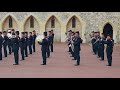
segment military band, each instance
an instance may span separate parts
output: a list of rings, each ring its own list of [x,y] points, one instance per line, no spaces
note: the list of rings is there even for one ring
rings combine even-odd
[[[19,36],[19,31],[15,31],[13,28],[12,30],[8,30],[8,32],[6,31],[0,32],[0,60],[2,60],[2,47],[3,49],[5,58],[9,52],[10,55],[13,51],[14,55],[15,64],[12,65],[19,65],[19,51],[20,49],[21,56],[21,60],[25,60],[25,57],[28,57],[28,50],[30,55],[31,54],[36,51],[35,45],[36,41],[36,37],[37,37],[35,29],[33,32],[29,32],[29,34],[28,36],[28,32],[21,32],[21,36]],[[107,66],[112,66],[112,55],[113,51],[114,41],[110,35],[108,34],[106,39],[104,35],[104,34],[99,32],[92,32],[91,38],[92,50],[95,56],[96,55],[102,62],[104,59],[104,55],[105,45],[106,43],[106,53],[108,64]],[[69,56],[74,58],[71,60],[76,60],[76,62],[75,66],[79,66],[80,64],[80,58],[81,44],[83,41],[80,36],[80,35],[79,31],[74,32],[71,30],[70,30],[65,34],[67,35],[66,42],[67,42],[69,51],[68,51],[71,56]],[[43,41],[38,41],[38,42],[41,46],[42,55],[43,61],[42,65],[46,65],[47,61],[47,57],[48,59],[50,56],[50,51],[53,52],[54,35],[53,30],[52,30],[48,32],[49,34],[47,35],[47,32],[45,32],[43,33],[44,37],[42,40]],[[10,51],[8,52],[7,50],[8,50]],[[8,49],[7,48],[8,46]]]
[[[106,39],[103,33],[101,33],[101,37],[99,32],[94,32],[92,37],[90,38],[92,38],[91,41],[92,45],[92,49],[95,55],[97,54],[98,58],[100,58],[101,61],[105,60],[104,59],[104,55],[105,43],[107,45],[106,48],[106,53],[108,65],[106,66],[112,66],[112,55],[113,51],[114,41],[112,38],[113,37],[108,34]]]

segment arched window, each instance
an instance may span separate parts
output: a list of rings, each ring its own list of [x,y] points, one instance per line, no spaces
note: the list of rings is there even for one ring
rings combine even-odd
[[[72,19],[72,28],[75,28],[76,26],[76,20],[74,16]]]
[[[32,15],[30,18],[30,28],[34,28],[34,19]]]
[[[54,16],[52,16],[51,21],[51,28],[55,28],[55,20]]]
[[[103,33],[105,37],[106,39],[108,34],[112,37],[113,37],[113,28],[111,24],[109,23],[108,23],[106,24],[105,25],[103,29]]]
[[[13,27],[12,18],[10,15],[9,22],[9,28],[12,28]]]

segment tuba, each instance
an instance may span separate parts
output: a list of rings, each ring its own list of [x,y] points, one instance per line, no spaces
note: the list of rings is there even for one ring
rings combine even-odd
[[[42,35],[38,35],[36,38],[37,43],[38,42],[42,42],[42,39],[44,39],[44,35],[40,34]]]
[[[11,30],[8,30],[8,31],[7,35],[10,40],[12,37]]]

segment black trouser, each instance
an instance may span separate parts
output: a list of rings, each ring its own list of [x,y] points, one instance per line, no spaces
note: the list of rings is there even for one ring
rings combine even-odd
[[[104,51],[105,50],[101,51],[101,59],[104,60]]]
[[[21,52],[22,60],[24,60],[24,47],[19,47],[21,48]]]
[[[4,52],[4,56],[7,57],[7,45],[5,43],[3,46]]]
[[[46,64],[46,50],[42,50],[42,52],[43,64]]]
[[[73,56],[74,54],[74,58],[76,61],[76,53],[74,51]]]
[[[92,50],[94,53],[94,44],[92,42]]]
[[[50,57],[50,48],[48,46],[47,51],[47,57]]]
[[[92,44],[94,54],[96,54],[96,51],[94,43],[93,46]]]
[[[108,65],[112,65],[112,52],[111,51],[107,52],[109,51],[105,52],[107,53],[107,57]]]
[[[51,52],[53,52],[53,42],[51,45]]]
[[[25,47],[25,56],[28,57],[28,55],[27,44]]]
[[[29,53],[32,54],[32,45],[29,45]]]
[[[70,46],[69,48],[69,52],[72,52],[72,48]]]
[[[95,47],[95,54],[99,53],[98,52],[98,45],[95,44],[94,49]]]
[[[74,57],[74,51],[71,51],[72,57]]]
[[[11,44],[11,47],[13,53],[13,44]]]
[[[100,54],[101,51],[99,45],[98,47],[98,54],[97,52],[98,56],[98,57],[102,56]]]
[[[12,50],[11,44],[8,44],[9,54],[11,54]]]
[[[100,47],[100,56],[103,61],[104,59],[104,47]]]
[[[33,43],[33,52],[37,51],[36,50],[35,47],[35,43]]]
[[[19,64],[19,58],[18,49],[14,49],[14,54],[15,64]]]
[[[81,64],[80,63],[80,51],[75,51],[74,54],[77,61],[77,65]]]
[[[0,46],[0,60],[2,60],[2,46]]]

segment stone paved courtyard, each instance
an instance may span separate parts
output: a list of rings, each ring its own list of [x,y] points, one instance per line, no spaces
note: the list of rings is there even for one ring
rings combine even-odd
[[[113,58],[113,65],[112,67],[108,67],[106,66],[107,62],[105,57],[105,61],[101,61],[94,55],[92,55],[91,48],[90,46],[86,44],[82,44],[81,47],[82,48],[81,55],[81,65],[79,66],[75,66],[73,65],[77,62],[73,60],[70,59],[72,59],[67,51],[68,51],[67,45],[63,43],[55,43],[54,46],[54,51],[55,52],[51,53],[51,57],[48,59],[47,60],[47,65],[45,66],[40,65],[42,62],[41,51],[40,46],[37,45],[37,51],[31,55],[23,61],[20,61],[20,65],[18,66],[13,66],[12,64],[14,63],[13,54],[8,56],[7,58],[3,58],[2,62],[1,60],[0,63],[0,78],[120,78],[120,49],[119,45],[115,45],[114,49]],[[21,57],[20,58],[21,60]]]

